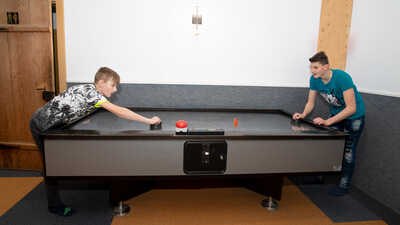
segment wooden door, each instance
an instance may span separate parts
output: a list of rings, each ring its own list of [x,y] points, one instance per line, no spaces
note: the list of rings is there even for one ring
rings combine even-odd
[[[0,50],[0,88],[2,92],[0,99],[0,120],[1,124],[0,129],[0,168],[39,170],[42,168],[40,155],[33,141],[29,128],[29,120],[35,110],[47,103],[42,98],[43,91],[54,91],[53,54],[51,22],[51,4],[50,0],[0,0]],[[8,24],[7,17],[7,12],[18,12],[18,24]]]

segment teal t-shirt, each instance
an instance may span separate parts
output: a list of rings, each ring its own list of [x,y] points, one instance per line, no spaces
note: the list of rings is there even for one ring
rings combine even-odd
[[[361,96],[353,82],[349,74],[341,70],[332,69],[332,76],[330,81],[326,84],[323,83],[321,78],[316,79],[311,74],[310,83],[310,89],[313,90],[318,91],[321,95],[330,105],[330,110],[331,114],[335,115],[342,111],[346,107],[343,95],[343,92],[351,88],[353,88],[356,100],[356,112],[347,119],[355,119],[361,117],[365,115],[365,108],[363,100]]]

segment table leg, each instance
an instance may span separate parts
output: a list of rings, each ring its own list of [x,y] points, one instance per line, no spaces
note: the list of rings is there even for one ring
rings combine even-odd
[[[282,191],[283,183],[283,176],[279,175],[271,175],[260,178],[246,180],[244,186],[249,189],[260,194],[261,194],[268,198],[263,200],[262,201],[261,203],[263,207],[265,207],[270,210],[274,210],[277,209],[278,205],[277,201],[274,200],[281,200]]]
[[[148,182],[130,181],[132,182],[126,181],[115,181],[117,182],[112,182],[110,192],[110,202],[113,209],[113,214],[118,216],[122,216],[127,214],[130,210],[129,206],[123,203],[123,202],[146,192],[150,190],[152,185]]]

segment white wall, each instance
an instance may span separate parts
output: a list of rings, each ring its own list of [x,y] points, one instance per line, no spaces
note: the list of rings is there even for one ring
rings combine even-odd
[[[352,21],[347,62],[347,70],[351,75],[361,91],[371,93],[400,97],[400,74],[399,70],[400,58],[400,0],[387,0],[383,1],[377,0],[363,0],[354,2]]]
[[[198,0],[203,18],[199,36],[193,36],[191,18],[193,11],[194,2],[189,0],[69,0],[65,2],[65,14],[67,73],[67,82],[92,82],[95,71],[101,66],[108,66],[116,70],[124,83],[205,84],[272,86],[299,86],[308,87],[309,66],[308,58],[314,54],[317,47],[321,0],[298,1],[294,0]]]

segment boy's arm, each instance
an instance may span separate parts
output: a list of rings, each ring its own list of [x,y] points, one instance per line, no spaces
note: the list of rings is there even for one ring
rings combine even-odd
[[[304,118],[311,112],[312,112],[313,109],[315,105],[315,101],[317,93],[317,91],[313,90],[309,90],[308,100],[306,104],[302,114],[302,118]]]
[[[156,122],[154,119],[154,117],[151,119],[144,117],[124,107],[119,106],[111,103],[109,102],[105,102],[100,105],[103,107],[103,108],[120,117],[125,119],[134,120],[148,124],[151,124]]]
[[[328,119],[327,120],[327,125],[329,126],[336,123],[341,121],[347,118],[352,115],[356,112],[356,102],[355,98],[354,89],[352,88],[349,89],[343,92],[343,95],[346,106],[341,112],[334,116]]]
[[[305,118],[313,109],[315,104],[315,102],[317,91],[313,90],[309,90],[308,98],[307,102],[303,111],[303,113],[295,113],[292,118],[296,120],[301,118]]]

